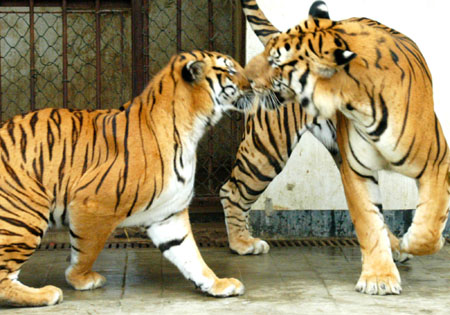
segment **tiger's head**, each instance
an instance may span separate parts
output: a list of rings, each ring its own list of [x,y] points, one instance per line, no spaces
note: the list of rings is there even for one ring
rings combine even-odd
[[[182,53],[174,58],[178,58],[179,71],[174,71],[179,73],[185,87],[190,90],[191,94],[196,100],[193,104],[197,110],[204,113],[209,119],[208,124],[215,124],[220,118],[224,112],[231,110],[242,112],[248,111],[252,108],[254,94],[249,81],[244,74],[244,69],[232,58],[228,56],[217,52],[201,51],[194,51],[187,53]]]
[[[268,41],[264,51],[252,59],[245,67],[246,74],[253,83],[254,90],[267,98],[271,90],[281,102],[297,102],[310,114],[316,116],[320,115],[326,118],[332,117],[337,109],[334,102],[325,102],[330,106],[317,106],[315,101],[323,95],[314,95],[316,85],[322,80],[335,79],[353,59],[357,56],[354,52],[350,51],[346,42],[342,40],[336,27],[339,23],[330,20],[326,4],[322,1],[317,1],[310,7],[309,18],[295,27],[283,33],[277,33]],[[332,95],[334,91],[330,91],[327,96]]]

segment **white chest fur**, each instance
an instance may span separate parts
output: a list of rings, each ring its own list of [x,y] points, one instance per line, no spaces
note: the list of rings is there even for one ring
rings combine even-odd
[[[120,227],[128,226],[151,225],[152,223],[157,222],[167,217],[172,214],[187,208],[193,197],[194,193],[194,184],[196,165],[196,151],[198,142],[203,134],[204,124],[199,120],[190,136],[182,140],[182,150],[179,150],[170,164],[171,170],[171,175],[161,194],[155,199],[149,209],[141,209],[128,218],[119,225]]]

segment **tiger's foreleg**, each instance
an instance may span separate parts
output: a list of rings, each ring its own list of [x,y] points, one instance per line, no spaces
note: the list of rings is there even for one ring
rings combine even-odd
[[[389,230],[384,222],[382,211],[381,194],[378,185],[378,172],[370,168],[376,169],[382,161],[377,152],[370,143],[356,133],[352,132],[354,127],[345,120],[341,120],[338,129],[338,142],[342,157],[342,162],[340,170],[347,202],[350,213],[360,245],[362,254],[362,273],[355,287],[357,291],[373,295],[400,294],[401,290],[401,282],[399,273],[393,259]]]
[[[352,219],[361,248],[362,256],[362,272],[355,288],[357,291],[373,295],[400,294],[401,290],[401,282],[398,270],[393,260],[388,230],[384,222],[379,205],[379,191],[376,174],[369,175],[364,173],[364,177],[354,172],[349,166],[348,162],[344,161],[341,167],[341,173],[348,205]]]
[[[407,232],[403,237],[401,243],[402,250],[414,255],[426,255],[435,253],[443,247],[445,240],[442,235],[444,229],[449,215],[450,179],[449,168],[448,164],[435,169],[430,166],[429,171],[424,173],[418,181],[419,193],[419,202],[411,225]]]
[[[218,297],[226,297],[244,294],[244,286],[239,280],[231,278],[218,278],[210,268],[206,264],[201,256],[193,237],[187,209],[175,214],[174,214],[163,220],[152,224],[148,227],[147,232],[149,236],[165,257],[175,265],[188,280],[192,281],[197,288],[210,295]]]

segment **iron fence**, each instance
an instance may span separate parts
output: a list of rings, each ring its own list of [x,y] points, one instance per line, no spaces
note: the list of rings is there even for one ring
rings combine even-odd
[[[0,121],[4,121],[18,114],[45,107],[87,109],[116,108],[140,93],[147,83],[168,61],[177,52],[198,49],[216,50],[231,55],[242,62],[244,58],[244,22],[238,0],[30,0],[0,1]],[[242,127],[242,117],[237,114],[230,114],[205,136],[199,146],[196,185],[196,199],[193,203],[199,206],[215,206],[218,202],[218,189],[230,174]]]

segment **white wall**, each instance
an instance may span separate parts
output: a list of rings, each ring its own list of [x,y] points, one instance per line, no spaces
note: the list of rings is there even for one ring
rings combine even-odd
[[[435,109],[450,145],[450,102],[447,98],[446,92],[450,87],[448,76],[450,72],[449,30],[448,19],[450,12],[450,1],[440,0],[326,0],[331,18],[337,20],[353,17],[369,17],[397,30],[410,37],[417,43],[426,59],[433,77]],[[263,209],[272,203],[274,209],[343,209],[347,208],[339,174],[329,154],[312,136],[306,135],[295,150],[286,168],[269,187],[252,209]],[[382,172],[380,181],[385,209],[410,209],[415,207],[417,198],[417,188],[412,180],[397,174]],[[258,0],[258,3],[270,21],[281,30],[285,30],[306,18],[313,0]],[[247,60],[261,51],[263,47],[249,27],[247,27]]]

